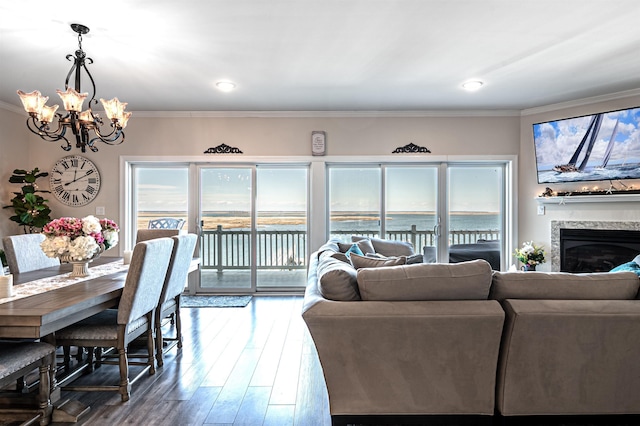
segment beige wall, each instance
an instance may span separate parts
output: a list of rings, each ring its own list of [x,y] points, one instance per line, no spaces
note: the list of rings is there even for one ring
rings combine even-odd
[[[451,155],[490,155],[517,154],[519,139],[519,117],[472,117],[450,118],[433,117],[411,118],[162,118],[138,118],[134,115],[126,129],[126,141],[117,147],[98,143],[99,153],[87,152],[83,154],[94,161],[100,170],[103,181],[99,196],[87,206],[78,208],[66,207],[53,199],[51,203],[55,216],[70,215],[80,216],[95,213],[95,206],[106,206],[106,216],[119,221],[119,156],[165,156],[168,160],[180,156],[202,156],[206,149],[223,143],[241,149],[246,157],[275,156],[307,156],[311,154],[310,142],[313,129],[327,131],[327,154],[340,156],[389,155],[395,148],[412,143],[430,148],[432,156]],[[56,144],[44,143],[35,136],[29,140],[32,147],[30,162],[48,170],[58,158],[68,155]],[[213,161],[219,161],[223,156],[208,156]]]
[[[241,149],[246,157],[275,156],[310,156],[310,135],[312,130],[327,131],[327,155],[358,157],[364,155],[389,155],[394,148],[411,143],[428,147],[432,152],[431,156],[456,155],[518,155],[518,241],[532,240],[550,247],[550,220],[640,220],[640,215],[634,203],[608,203],[547,205],[545,216],[538,216],[535,197],[543,191],[546,185],[537,185],[531,125],[536,122],[640,105],[640,96],[621,99],[547,111],[534,114],[526,111],[521,115],[450,116],[404,117],[341,117],[289,118],[271,117],[237,118],[198,117],[168,118],[133,116],[126,130],[127,140],[121,145],[113,147],[98,143],[99,152],[82,154],[95,162],[101,171],[103,182],[101,190],[95,201],[84,207],[76,208],[64,206],[50,197],[54,217],[69,215],[82,216],[95,213],[95,206],[106,206],[106,215],[120,223],[119,156],[165,156],[170,159],[180,156],[202,156],[206,149],[223,143]],[[50,169],[56,160],[68,154],[59,147],[60,143],[45,143],[24,128],[25,115],[0,109],[0,147],[2,151],[0,159],[0,198],[5,206],[11,197],[7,181],[14,167]],[[7,210],[1,212],[0,231],[4,235],[18,232],[18,227],[9,222]],[[211,161],[219,161],[220,156],[211,156]],[[80,153],[74,148],[70,153]]]
[[[0,205],[4,207],[9,204],[9,202],[13,196],[12,191],[19,191],[19,185],[15,185],[8,182],[13,170],[17,168],[30,170],[30,167],[27,132],[25,126],[26,115],[21,115],[11,111],[0,109]],[[13,213],[13,209],[0,209],[0,238],[8,235],[12,235],[22,232],[21,228],[15,223],[8,219]]]

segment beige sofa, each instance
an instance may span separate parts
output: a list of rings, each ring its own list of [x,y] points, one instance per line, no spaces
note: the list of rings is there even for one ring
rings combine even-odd
[[[492,272],[489,264],[482,260],[452,264],[407,264],[379,267],[364,262],[366,266],[356,270],[343,257],[337,244],[330,242],[311,256],[303,310],[303,316],[315,344],[325,377],[333,424],[345,424],[371,416],[436,416],[489,419],[536,415],[581,414],[640,414],[640,303],[635,300],[640,282],[634,273],[588,274],[581,275],[534,272]]]
[[[452,294],[447,294],[439,300],[417,301],[395,300],[376,300],[387,292],[383,282],[371,275],[369,288],[362,293],[367,300],[335,301],[323,296],[319,284],[319,263],[343,262],[329,257],[325,250],[310,257],[309,278],[304,301],[303,316],[316,346],[328,389],[331,413],[334,424],[346,424],[352,417],[376,415],[493,415],[495,404],[495,383],[499,349],[504,320],[504,312],[496,300],[487,300],[491,279],[491,268],[486,261],[471,262],[471,266],[462,264],[448,265],[416,264],[374,269],[370,268],[360,273],[385,273],[391,270],[428,267],[446,284],[472,282],[484,290],[484,299],[464,300],[451,300]],[[349,273],[336,273],[342,265],[335,264],[336,269],[320,268],[322,274],[336,280]],[[450,273],[451,269],[461,273],[455,276]]]

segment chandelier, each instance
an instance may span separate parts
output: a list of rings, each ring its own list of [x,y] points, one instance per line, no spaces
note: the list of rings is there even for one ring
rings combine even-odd
[[[93,144],[99,140],[110,145],[122,144],[125,137],[123,131],[132,113],[123,111],[128,103],[122,103],[116,98],[109,100],[100,99],[107,117],[110,121],[110,127],[104,134],[102,128],[103,122],[101,117],[91,109],[99,102],[94,98],[96,89],[93,77],[85,65],[94,63],[82,49],[82,35],[89,33],[89,28],[80,24],[71,24],[72,30],[78,34],[78,49],[74,55],[68,54],[66,59],[74,62],[65,80],[65,91],[57,90],[66,111],[64,115],[57,112],[59,105],[47,106],[48,97],[44,96],[37,90],[30,93],[17,90],[26,111],[30,116],[27,120],[27,126],[30,131],[40,136],[43,140],[53,142],[61,140],[66,141],[66,145],[61,145],[62,150],[69,151],[72,147],[67,134],[69,128],[75,137],[76,147],[85,152],[87,147],[95,153],[99,149]],[[92,94],[86,110],[82,111],[84,100],[88,97],[88,93],[81,93],[81,70],[85,71],[91,83],[92,89]],[[69,80],[74,74],[74,87],[69,87]],[[52,129],[53,118],[57,118],[57,128]]]

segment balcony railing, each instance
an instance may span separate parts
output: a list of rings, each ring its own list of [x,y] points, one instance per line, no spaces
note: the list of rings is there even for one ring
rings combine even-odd
[[[249,269],[251,264],[251,232],[239,230],[224,230],[221,225],[214,230],[203,230],[201,238],[201,268],[206,269],[215,269],[219,272],[228,269]],[[308,256],[307,252],[306,231],[256,231],[257,253],[257,269],[264,270],[282,270],[305,269]],[[410,241],[419,253],[424,246],[434,246],[436,239],[435,233],[431,230],[418,231],[413,224],[410,230],[400,231],[387,231],[385,238],[391,240]],[[500,230],[466,230],[461,231],[449,231],[449,244],[465,244],[474,243],[479,240],[495,240],[500,238]],[[349,237],[354,234],[371,237],[379,237],[379,231],[342,231],[330,233],[332,238]]]

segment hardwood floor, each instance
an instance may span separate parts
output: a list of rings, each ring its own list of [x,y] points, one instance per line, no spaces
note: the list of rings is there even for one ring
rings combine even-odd
[[[91,406],[91,412],[77,425],[116,425],[120,424],[151,425],[297,425],[322,426],[331,424],[328,406],[328,399],[321,370],[313,344],[301,316],[302,296],[256,296],[246,308],[182,308],[184,344],[182,349],[172,348],[165,355],[164,367],[158,369],[154,376],[146,376],[133,385],[130,402],[122,403],[116,392],[63,392],[63,398],[73,398]],[[117,365],[104,365],[80,380],[118,381]],[[131,377],[136,373],[133,367]]]

